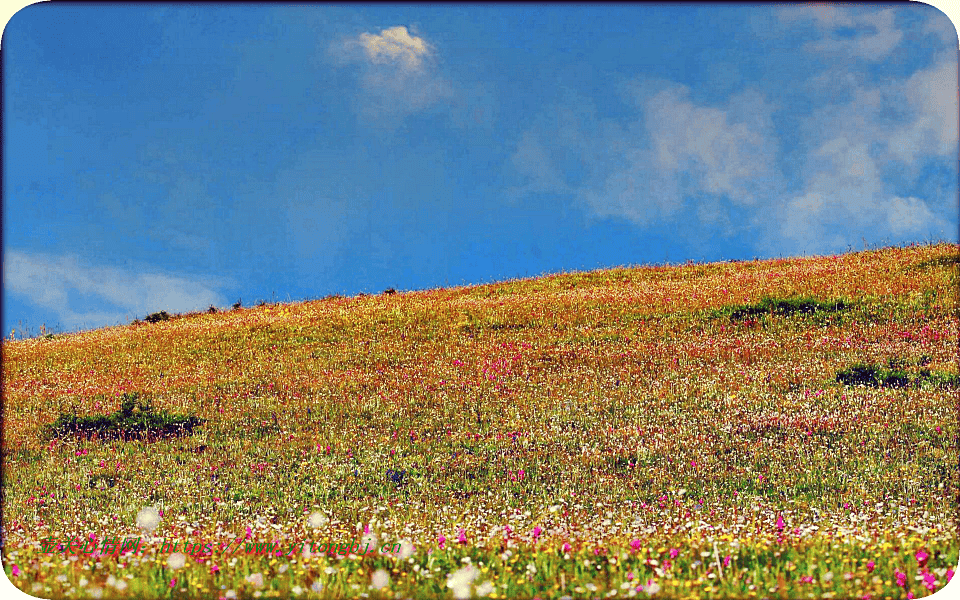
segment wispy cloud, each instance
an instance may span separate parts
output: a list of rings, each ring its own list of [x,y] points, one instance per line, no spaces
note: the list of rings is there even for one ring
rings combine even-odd
[[[721,224],[725,231],[732,232],[727,207],[731,205],[752,206],[771,196],[777,189],[780,176],[775,167],[777,141],[770,116],[774,108],[757,91],[749,90],[733,96],[722,106],[702,106],[691,100],[688,87],[667,82],[638,81],[626,88],[638,110],[623,124],[610,120],[597,120],[587,102],[578,100],[548,111],[555,118],[543,118],[530,130],[523,133],[510,160],[525,184],[513,189],[519,193],[540,192],[569,193],[579,198],[594,216],[623,218],[643,226],[677,217],[690,199],[703,200],[697,213],[703,223]]]
[[[781,22],[788,23],[807,20],[813,22],[823,38],[818,40],[807,42],[803,48],[808,51],[845,59],[858,58],[877,61],[884,58],[903,40],[903,34],[896,26],[894,21],[895,11],[891,9],[874,12],[862,12],[859,7],[851,8],[840,5],[808,4],[784,8],[778,11],[777,15]],[[847,36],[844,32],[853,32],[852,37]]]
[[[84,266],[76,255],[55,255],[9,250],[4,253],[4,286],[8,291],[22,296],[32,303],[55,312],[63,324],[68,328],[112,325],[156,311],[185,312],[201,309],[211,304],[222,305],[224,299],[214,290],[225,282],[161,273],[137,273],[112,267]],[[113,311],[84,312],[72,303],[78,299],[92,298],[117,308]]]

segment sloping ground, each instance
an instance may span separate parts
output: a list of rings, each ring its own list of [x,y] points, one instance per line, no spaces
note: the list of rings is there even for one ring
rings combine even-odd
[[[888,249],[829,257],[595,271],[469,287],[267,306],[4,344],[3,503],[4,567],[17,585],[35,595],[187,596],[171,578],[219,592],[282,594],[435,596],[485,592],[491,597],[633,594],[807,597],[812,594],[923,596],[943,586],[957,564],[957,320],[958,246],[940,245]],[[152,440],[52,437],[47,427],[63,415],[86,417],[117,412],[134,392],[160,410],[205,420],[192,434]],[[136,514],[148,505],[163,511],[155,537],[213,542],[214,555],[191,557],[175,572],[163,563],[170,553],[153,537],[138,558],[84,557],[72,562],[42,551],[41,539],[140,537]],[[355,560],[301,554],[271,559],[215,549],[240,537],[259,542],[358,541],[365,531],[381,544],[401,540],[417,549],[403,559],[379,554]],[[878,378],[852,379],[843,373],[869,373]]]

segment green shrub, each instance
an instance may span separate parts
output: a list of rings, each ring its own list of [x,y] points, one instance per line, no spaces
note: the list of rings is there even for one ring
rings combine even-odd
[[[95,433],[99,438],[114,439],[118,438],[129,439],[163,437],[187,434],[192,434],[194,428],[202,425],[206,420],[195,416],[177,415],[155,410],[149,400],[141,401],[137,393],[125,394],[120,410],[108,415],[94,415],[80,418],[75,414],[61,414],[56,421],[47,426],[48,437],[55,438],[73,436],[91,438]]]

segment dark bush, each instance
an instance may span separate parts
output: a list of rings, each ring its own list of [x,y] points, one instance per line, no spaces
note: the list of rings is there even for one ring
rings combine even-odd
[[[397,291],[393,288],[386,288],[388,289],[384,290],[383,294],[388,295],[392,295],[397,293]]]
[[[238,301],[232,305],[233,309],[236,310],[240,309],[242,305],[241,299],[238,299]]]
[[[758,303],[751,305],[743,305],[721,309],[720,314],[726,313],[732,321],[743,320],[766,314],[771,314],[783,316],[787,316],[797,313],[807,315],[822,312],[838,312],[849,308],[849,304],[841,300],[822,301],[809,297],[800,297],[783,299],[764,297]]]
[[[173,436],[192,433],[194,428],[202,425],[206,421],[200,417],[171,414],[164,411],[156,411],[149,400],[142,401],[137,393],[125,394],[120,410],[112,414],[80,417],[74,414],[61,414],[55,422],[46,427],[50,438],[62,438],[70,435],[89,438],[96,434],[99,438],[114,439],[118,438],[127,439],[148,438]]]
[[[166,321],[170,319],[170,315],[165,311],[160,311],[160,312],[149,314],[151,315],[146,316],[144,320],[150,323],[156,323],[162,321]]]

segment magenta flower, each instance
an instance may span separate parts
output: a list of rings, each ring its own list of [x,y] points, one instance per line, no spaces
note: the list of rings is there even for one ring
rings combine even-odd
[[[914,555],[921,568],[925,566],[929,557],[929,555],[922,550],[920,550]]]
[[[438,539],[438,543],[441,549],[443,549],[444,548],[444,544],[446,540],[445,536],[441,535],[440,535]]]
[[[169,586],[171,588],[175,587],[177,580],[176,578],[173,578],[170,583]]]
[[[219,569],[218,565],[214,564],[212,564],[210,570],[211,574],[213,574],[219,572],[220,569]]]
[[[634,577],[634,575],[631,571],[626,574],[626,578],[628,581],[632,581]]]
[[[569,553],[572,548],[572,546],[567,542],[565,542],[562,548],[563,553]]]
[[[671,559],[675,559],[678,555],[680,551],[676,548],[671,548],[669,552],[669,554]]]
[[[867,566],[866,564],[867,572],[871,574],[875,567],[875,563],[871,560],[872,561],[868,561]]]
[[[924,584],[927,589],[931,591],[935,589],[936,579],[933,573],[928,572],[923,575]]]
[[[731,556],[729,555],[728,555],[724,558],[723,562],[723,566],[726,567],[728,566],[731,560]]]
[[[635,539],[630,542],[630,546],[634,551],[638,551],[643,543],[638,539]]]
[[[20,576],[21,572],[20,568],[15,564],[13,564],[11,570],[11,574],[16,577],[16,576]]]
[[[800,582],[803,583],[812,583],[813,579],[813,577],[808,575],[807,576],[803,576],[800,578]]]
[[[785,525],[785,524],[782,518],[782,515],[778,515],[778,518],[776,524],[777,528],[782,531]]]
[[[948,569],[945,574],[945,578],[948,582],[951,580],[954,573],[953,569]]]
[[[537,526],[533,529],[533,533],[534,539],[536,539],[541,535],[542,531],[543,531],[541,527]]]
[[[462,544],[463,544],[467,543],[467,539],[465,535],[465,531],[462,529],[459,530],[458,542]]]
[[[905,573],[901,572],[897,569],[895,570],[895,574],[897,582],[897,585],[901,587],[905,587],[906,577]]]

